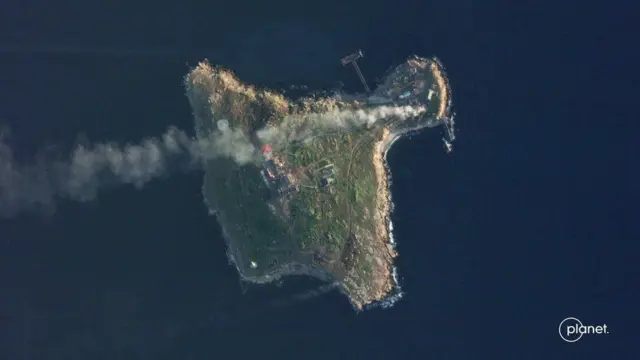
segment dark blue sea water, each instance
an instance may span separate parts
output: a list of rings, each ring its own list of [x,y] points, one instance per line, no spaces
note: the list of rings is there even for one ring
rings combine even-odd
[[[110,4],[33,1],[0,5],[0,123],[11,127],[14,150],[25,160],[45,145],[69,151],[77,141],[134,141],[161,134],[170,124],[191,132],[193,119],[180,82],[189,67],[204,57],[235,70],[243,81],[279,88],[289,85],[308,85],[313,91],[339,87],[360,92],[359,81],[351,70],[340,67],[339,58],[360,47],[366,54],[359,66],[371,81],[411,54],[440,57],[449,72],[459,132],[453,155],[444,154],[438,128],[398,141],[387,155],[393,176],[395,237],[400,255],[397,264],[405,296],[392,308],[355,313],[342,295],[333,293],[298,303],[295,296],[319,285],[310,279],[286,280],[281,286],[243,287],[226,258],[219,227],[203,206],[200,191],[202,173],[178,174],[152,182],[140,191],[130,186],[103,190],[96,201],[85,203],[60,202],[52,217],[25,216],[0,220],[0,359],[633,359],[639,353],[632,340],[638,338],[638,245],[638,146],[628,111],[610,89],[626,92],[639,80],[622,69],[639,58],[628,48],[632,17],[623,11],[593,4],[542,6],[534,2],[413,1],[350,3],[219,2]],[[558,335],[558,323],[571,315],[588,324],[608,324],[610,334],[588,336],[573,344],[563,342]]]

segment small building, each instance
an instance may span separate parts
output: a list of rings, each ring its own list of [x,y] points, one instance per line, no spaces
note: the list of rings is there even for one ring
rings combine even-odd
[[[265,160],[270,160],[272,157],[272,149],[270,145],[269,144],[265,144],[262,149],[262,154]]]
[[[315,172],[319,172],[321,174],[329,173],[333,174],[334,172],[334,167],[333,163],[329,163],[328,161],[324,160],[320,165],[315,171]]]
[[[273,160],[269,159],[263,163],[263,168],[260,172],[262,178],[265,184],[269,189],[273,188],[279,176],[278,173],[277,167]]]
[[[333,164],[331,164],[321,169],[320,170],[320,176],[325,177],[331,177],[335,176],[335,172]]]
[[[277,166],[276,165],[273,160],[269,159],[264,162],[264,167],[265,173],[266,174],[270,181],[275,181],[275,180],[278,176]]]
[[[335,177],[331,176],[332,177],[327,177],[323,178],[320,180],[320,184],[322,187],[326,187],[330,185],[335,182]]]
[[[330,163],[326,165],[317,170],[320,176],[320,186],[322,187],[326,187],[335,182],[335,174],[334,165]]]
[[[277,190],[280,195],[285,195],[297,190],[296,186],[291,184],[289,178],[286,176],[281,176],[278,180],[278,188]]]
[[[407,91],[403,93],[404,94],[399,95],[399,99],[404,99],[410,96],[411,95],[411,91]]]

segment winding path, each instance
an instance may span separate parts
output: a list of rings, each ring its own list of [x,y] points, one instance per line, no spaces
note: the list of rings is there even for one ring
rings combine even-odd
[[[351,191],[350,174],[353,161],[353,157],[356,151],[361,144],[363,140],[369,138],[370,134],[365,134],[354,144],[351,150],[350,155],[346,177],[347,190],[346,193],[347,208],[348,224],[348,235],[352,234],[351,233],[351,227],[352,223],[351,216],[350,195]]]

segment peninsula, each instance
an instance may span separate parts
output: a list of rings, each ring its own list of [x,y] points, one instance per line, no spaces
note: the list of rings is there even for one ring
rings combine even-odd
[[[391,70],[372,93],[355,62],[363,53],[357,53],[343,59],[343,65],[353,63],[367,92],[360,94],[337,93],[289,99],[274,91],[242,83],[230,70],[205,62],[198,63],[184,78],[186,93],[194,114],[196,134],[199,139],[215,139],[217,149],[227,149],[225,155],[206,159],[202,192],[207,206],[222,227],[228,247],[228,256],[243,280],[259,283],[267,283],[288,275],[310,275],[335,285],[357,309],[388,300],[399,292],[393,260],[397,256],[390,231],[391,197],[385,155],[392,143],[404,134],[428,127],[445,126],[444,146],[450,151],[454,135],[453,117],[450,113],[451,94],[444,68],[436,58],[429,59],[413,56]]]

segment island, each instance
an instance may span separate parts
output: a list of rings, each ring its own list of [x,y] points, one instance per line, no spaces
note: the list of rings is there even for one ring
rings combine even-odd
[[[398,66],[390,69],[374,91],[370,91],[355,61],[363,54],[356,53],[342,59],[343,65],[353,64],[366,90],[360,94],[347,94],[339,91],[312,94],[298,99],[290,99],[276,91],[243,83],[228,69],[203,61],[189,71],[184,80],[186,94],[194,115],[196,138],[211,143],[211,156],[205,156],[202,193],[207,207],[221,225],[227,245],[228,258],[237,269],[242,280],[263,284],[291,275],[313,276],[337,287],[357,310],[378,304],[387,304],[401,295],[394,264],[397,254],[391,231],[390,215],[392,208],[386,153],[394,141],[406,134],[428,127],[444,126],[444,146],[450,152],[454,134],[454,117],[451,112],[451,92],[444,68],[438,59],[412,56]]]

